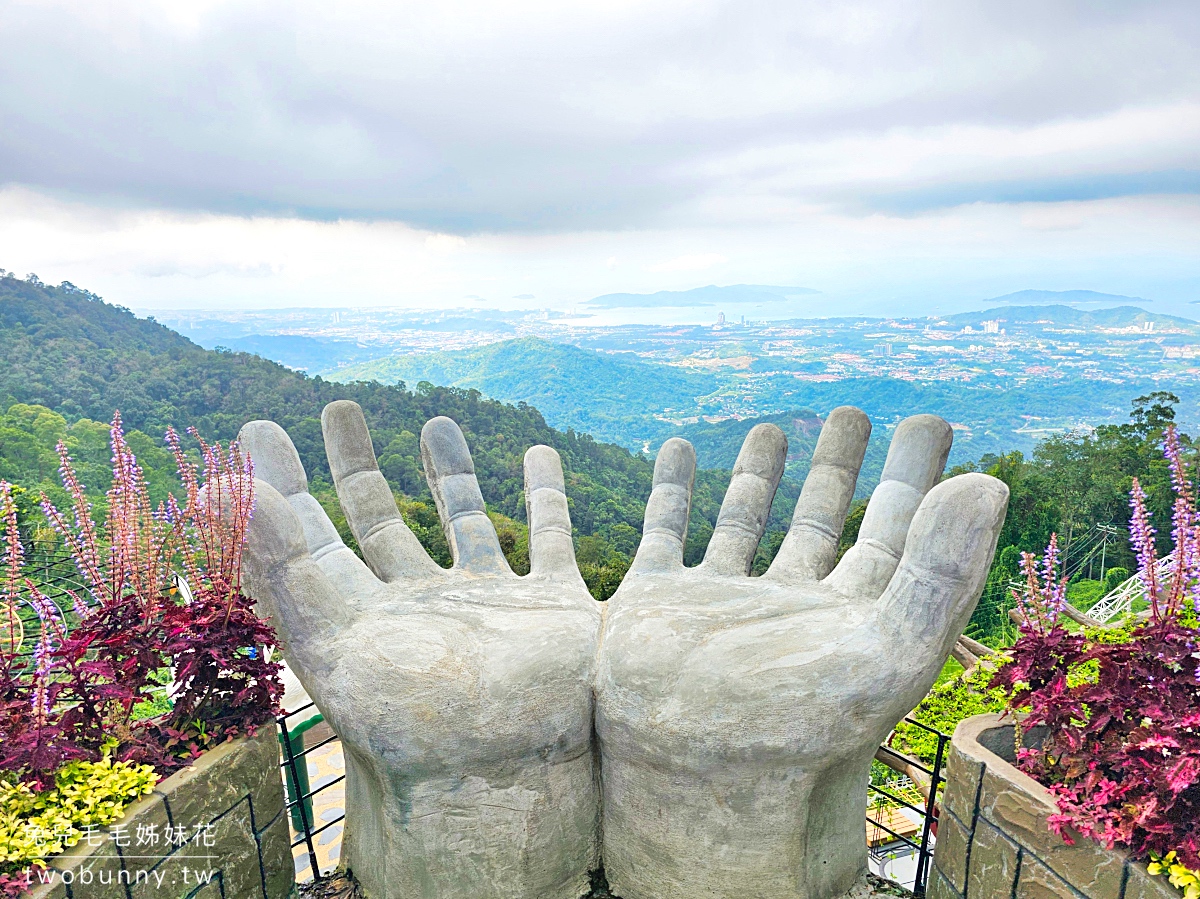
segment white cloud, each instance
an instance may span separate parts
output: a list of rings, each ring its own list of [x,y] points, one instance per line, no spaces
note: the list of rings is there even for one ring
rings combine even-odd
[[[1135,4],[965,0],[626,0],[398,3],[261,0],[112,0],[98,5],[49,0],[0,1],[0,265],[81,284],[128,304],[452,303],[465,296],[522,297],[564,307],[604,292],[688,288],[704,280],[809,285],[831,296],[918,298],[1051,285],[1180,297],[1200,286],[1195,199],[1200,192],[1200,23],[1193,0]]]
[[[126,210],[119,213],[17,190],[0,191],[0,265],[23,274],[33,272],[52,284],[66,279],[134,309],[385,305],[434,308],[464,305],[464,296],[486,297],[494,307],[571,309],[591,297],[607,293],[686,289],[707,283],[764,283],[803,286],[823,291],[810,313],[967,308],[982,299],[1026,288],[1098,290],[1162,300],[1157,308],[1189,314],[1186,301],[1200,297],[1195,248],[1200,242],[1200,200],[1157,197],[1111,199],[1072,204],[980,204],[907,216],[811,211],[794,221],[722,229],[687,227],[541,235],[478,235],[446,251],[438,234],[397,224]]]
[[[467,0],[430,4],[261,0],[92,4],[46,0],[9,4],[0,20],[0,172],[8,184],[186,211],[396,220],[442,232],[545,231],[651,227],[680,218],[716,226],[744,219],[742,198],[785,215],[796,202],[837,202],[870,209],[880,191],[913,183],[932,206],[995,200],[998,185],[1019,192],[1022,181],[1073,200],[1090,198],[1079,173],[1160,174],[1200,168],[1194,149],[1200,77],[1193,50],[1200,38],[1193,0],[1104,5],[1022,0],[1000,5],[979,0],[835,2],[831,0],[662,0],[557,4],[535,0],[498,4]],[[1112,196],[1157,192],[1153,177],[1109,184]]]

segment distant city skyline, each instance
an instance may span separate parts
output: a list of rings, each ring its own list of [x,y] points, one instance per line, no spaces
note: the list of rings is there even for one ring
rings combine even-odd
[[[135,310],[367,306],[575,309],[596,296],[747,284],[793,285],[816,292],[795,296],[796,315],[955,313],[1017,290],[1086,290],[1140,298],[1152,311],[1194,316],[1200,296],[1200,12],[1193,0],[1146,4],[1050,2],[733,2],[729,0],[505,4],[279,3],[274,0],[69,4],[64,0],[0,0],[0,266],[54,283],[67,279]],[[603,313],[614,321],[655,314],[625,307]]]

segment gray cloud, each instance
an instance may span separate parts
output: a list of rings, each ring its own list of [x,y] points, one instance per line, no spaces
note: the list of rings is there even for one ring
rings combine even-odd
[[[803,203],[904,212],[976,202],[1047,202],[1161,192],[1197,193],[1200,161],[1185,129],[1158,135],[1153,152],[1140,152],[1133,138],[1067,150],[1046,166],[1016,152],[964,165],[954,142],[959,129],[991,129],[998,135],[1101,119],[1128,111],[1200,102],[1200,20],[1193,2],[860,3],[720,2],[581,6],[569,13],[559,6],[415,5],[286,4],[269,0],[214,6],[193,22],[140,12],[131,4],[36,6],[0,2],[0,181],[92,201],[241,214],[295,214],[316,219],[387,219],[453,232],[623,229],[695,217],[699,208],[717,225],[732,207]],[[876,170],[887,157],[839,160],[835,171],[814,177],[807,159],[844,140],[864,148],[931,129],[944,136],[950,173],[940,177],[937,145],[922,158],[922,176]],[[764,152],[771,161],[747,166],[743,159]]]

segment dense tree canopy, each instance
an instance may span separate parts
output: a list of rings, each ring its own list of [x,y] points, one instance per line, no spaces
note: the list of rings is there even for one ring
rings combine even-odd
[[[1007,585],[1019,576],[1021,552],[1040,553],[1056,533],[1069,571],[1077,582],[1089,575],[1098,584],[1073,593],[1092,602],[1114,585],[1110,572],[1116,569],[1126,575],[1137,566],[1127,539],[1131,482],[1136,476],[1148,495],[1148,505],[1157,528],[1160,553],[1170,551],[1170,520],[1174,496],[1162,448],[1164,429],[1174,422],[1177,397],[1166,391],[1156,391],[1133,400],[1130,422],[1056,436],[1040,443],[1029,460],[1019,452],[986,456],[977,463],[958,467],[948,474],[969,470],[981,470],[1007,482],[1012,496],[989,582],[972,623],[977,638],[995,640],[1004,629],[1006,608],[1010,606]],[[1108,528],[1113,539],[1104,542],[1102,557],[1096,555],[1097,528]],[[1183,444],[1190,461],[1195,461],[1195,446],[1185,434]]]

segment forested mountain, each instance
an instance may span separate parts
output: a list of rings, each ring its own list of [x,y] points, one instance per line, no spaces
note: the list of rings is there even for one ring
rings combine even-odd
[[[387,349],[377,345],[361,345],[353,341],[343,340],[318,339],[300,335],[251,335],[222,339],[207,348],[250,353],[278,362],[292,369],[313,373],[337,366],[375,358],[387,354]]]
[[[536,405],[553,427],[579,429],[632,450],[654,451],[671,435],[738,431],[738,421],[823,416],[840,404],[858,405],[873,419],[878,441],[900,420],[918,411],[939,414],[957,427],[953,465],[1015,449],[1030,453],[1039,439],[1061,430],[1122,421],[1132,399],[1169,384],[1182,399],[1179,418],[1193,427],[1200,418],[1193,360],[1199,353],[1200,324],[1131,307],[1084,310],[1059,305],[1002,307],[932,319],[894,321],[835,319],[754,325],[597,328],[548,339],[531,337],[497,340],[482,346],[435,352],[413,348],[327,371],[328,378],[440,383],[477,389],[489,396]],[[730,460],[706,457],[705,464],[728,465]],[[713,432],[711,418],[729,421]]]
[[[788,438],[787,476],[801,484],[806,477],[819,435],[823,419],[811,410],[795,410],[789,412],[740,420],[730,419],[713,423],[702,421],[677,427],[676,433],[693,443],[700,464],[706,467],[725,469],[732,467],[745,437],[753,427],[760,423],[771,423],[781,428]],[[857,495],[860,499],[867,497],[879,482],[893,429],[877,425],[873,430],[858,482]]]
[[[716,378],[670,366],[647,363],[632,354],[600,353],[538,338],[520,338],[460,351],[389,356],[338,370],[337,380],[372,379],[388,383],[403,381],[411,385],[424,381],[476,389],[501,400],[533,404],[558,427],[575,429],[633,448],[640,448],[629,424],[631,420],[642,423],[659,413],[672,410],[693,410],[699,399],[717,388]]]
[[[127,426],[149,436],[134,436],[150,463],[164,428],[194,426],[209,439],[231,439],[244,422],[260,418],[275,420],[291,434],[317,492],[336,518],[339,514],[331,492],[319,421],[321,409],[333,399],[353,399],[364,408],[381,468],[395,490],[419,502],[430,499],[419,461],[419,433],[427,419],[444,414],[459,422],[471,447],[482,491],[490,509],[519,525],[524,518],[523,455],[530,445],[545,443],[560,451],[564,464],[573,522],[579,536],[597,538],[584,547],[598,566],[623,564],[639,541],[644,504],[651,487],[652,465],[646,458],[572,430],[565,432],[549,427],[538,410],[525,404],[509,405],[483,396],[479,391],[421,384],[417,390],[368,382],[340,383],[311,378],[254,355],[205,350],[172,331],[70,285],[55,287],[9,277],[0,278],[0,390],[0,476],[32,489],[54,482],[53,442],[62,437],[90,468],[94,488],[104,489],[104,423],[119,409]],[[692,559],[703,553],[729,474],[710,471],[699,474],[687,553]],[[782,488],[772,528],[783,527],[798,491],[795,484]],[[427,508],[411,508],[412,516],[437,539],[436,520]]]
[[[640,538],[644,502],[651,488],[652,464],[647,458],[572,430],[554,430],[532,406],[490,400],[476,390],[419,384],[416,389],[365,382],[337,383],[309,377],[253,355],[205,350],[168,329],[68,285],[56,287],[0,277],[0,476],[25,488],[21,505],[28,511],[37,492],[56,484],[55,442],[65,440],[89,491],[100,500],[107,485],[106,423],[118,408],[131,431],[129,440],[147,471],[152,492],[160,499],[172,485],[171,461],[160,440],[165,427],[195,425],[206,438],[230,439],[246,420],[269,417],[288,429],[311,476],[312,488],[348,537],[329,479],[320,431],[319,412],[327,402],[345,397],[360,402],[371,426],[381,467],[399,496],[403,514],[435,557],[446,564],[448,555],[420,468],[418,436],[425,420],[444,413],[460,423],[472,448],[481,487],[509,557],[517,569],[528,563],[522,480],[522,454],[534,442],[553,445],[563,457],[579,556],[589,584],[598,597],[612,595]],[[1129,422],[1046,439],[1030,455],[1012,451],[988,455],[959,467],[987,471],[1009,483],[1013,499],[988,588],[972,626],[974,636],[996,642],[1004,638],[1006,582],[1014,576],[1021,551],[1039,552],[1054,531],[1070,549],[1099,525],[1126,526],[1130,480],[1137,475],[1149,493],[1161,540],[1167,541],[1171,492],[1159,445],[1163,427],[1175,417],[1176,396],[1162,391],[1135,398]],[[699,472],[686,553],[690,565],[702,558],[741,438],[758,420],[774,420],[789,436],[789,475],[780,490],[755,568],[762,571],[782,538],[821,424],[817,414],[799,411],[757,419],[671,426],[694,442],[706,470]],[[892,429],[878,420],[842,546],[855,539],[866,496],[877,481]],[[842,388],[829,404],[856,400],[871,412],[871,393],[855,394],[852,379],[820,388]],[[1129,550],[1119,539],[1108,551],[1103,566],[1131,567]],[[613,379],[630,374],[617,356]],[[907,411],[928,411],[915,394]]]

